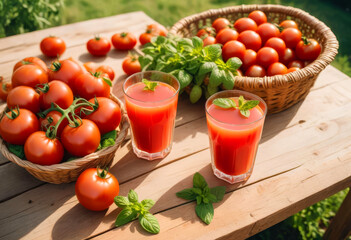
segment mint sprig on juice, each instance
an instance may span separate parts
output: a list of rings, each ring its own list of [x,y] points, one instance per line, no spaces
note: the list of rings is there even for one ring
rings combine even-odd
[[[143,158],[148,160],[152,160],[165,157],[170,152],[172,144],[175,119],[176,115],[179,89],[180,85],[176,78],[169,74],[156,71],[147,71],[134,74],[125,80],[123,87],[127,113],[130,121],[131,127],[133,151],[139,158]]]
[[[235,183],[247,180],[252,172],[258,146],[261,136],[264,122],[267,111],[267,107],[264,101],[256,95],[246,92],[235,90],[229,90],[216,93],[209,98],[206,103],[206,115],[210,145],[211,152],[212,166],[215,175],[220,178],[230,183]]]

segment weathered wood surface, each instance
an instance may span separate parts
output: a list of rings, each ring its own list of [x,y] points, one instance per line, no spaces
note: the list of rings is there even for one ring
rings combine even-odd
[[[210,239],[217,238],[244,239],[282,220],[304,208],[333,194],[351,185],[351,79],[334,68],[329,66],[320,76],[307,98],[288,110],[267,117],[253,173],[250,179],[242,184],[230,185],[214,177],[210,165],[210,157],[206,124],[204,112],[204,101],[192,106],[185,97],[181,97],[178,108],[173,148],[171,152],[165,159],[151,162],[137,159],[131,150],[131,141],[126,141],[117,152],[110,171],[117,177],[120,183],[120,194],[125,196],[131,187],[137,191],[141,199],[150,198],[155,200],[156,204],[152,209],[160,223],[161,232],[151,238],[160,239]],[[0,173],[4,180],[0,182],[0,239],[79,239],[93,237],[100,239],[134,239],[150,237],[134,222],[119,228],[113,228],[114,220],[120,210],[114,205],[104,212],[91,212],[79,205],[74,193],[74,183],[57,185],[42,183],[17,166],[0,157]],[[0,73],[9,80],[13,64],[25,56],[38,56],[43,58],[39,51],[39,43],[42,38],[53,33],[64,38],[68,47],[63,57],[73,57],[83,62],[92,61],[112,65],[117,74],[112,91],[121,98],[121,84],[126,76],[122,74],[121,63],[126,53],[113,50],[104,58],[93,58],[88,55],[84,43],[96,33],[109,37],[114,33],[128,30],[139,35],[152,20],[141,11],[107,18],[94,20],[35,32],[7,38],[0,39]],[[175,192],[191,186],[192,176],[197,171],[204,175],[210,186],[227,185],[227,193],[223,201],[215,205],[215,216],[211,224],[207,226],[198,220],[194,210],[195,203],[184,201],[176,197]]]

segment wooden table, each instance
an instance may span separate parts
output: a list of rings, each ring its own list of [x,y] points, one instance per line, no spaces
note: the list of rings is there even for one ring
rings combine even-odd
[[[149,162],[136,158],[132,151],[130,141],[126,141],[117,152],[110,171],[117,177],[120,183],[120,195],[126,195],[130,189],[135,189],[141,199],[149,198],[157,201],[152,210],[160,222],[161,232],[157,235],[152,235],[152,239],[212,239],[216,238],[243,239],[255,234],[283,220],[293,214],[351,185],[351,79],[330,65],[322,73],[307,98],[288,110],[267,117],[253,173],[246,183],[235,185],[227,184],[214,176],[210,164],[210,154],[204,110],[204,101],[192,106],[185,96],[180,98],[172,152],[163,160]],[[97,212],[88,211],[79,204],[74,192],[74,183],[56,185],[40,182],[25,171],[2,157],[0,161],[0,239],[80,239],[84,238],[109,239],[137,239],[151,236],[145,233],[136,221],[119,228],[114,228],[114,222],[120,210],[113,204],[107,211]],[[38,56],[49,62],[39,51],[39,43],[42,38],[49,35],[61,36],[65,40],[68,48],[62,58],[71,56],[82,62],[91,61],[109,64],[116,70],[117,78],[114,83],[113,92],[121,98],[121,84],[125,78],[121,69],[121,63],[127,53],[113,50],[105,57],[99,58],[91,57],[87,52],[85,44],[88,39],[97,34],[108,37],[117,32],[130,31],[138,35],[145,29],[146,24],[155,22],[142,12],[135,12],[127,14],[73,24],[0,39],[0,72],[6,79],[10,78],[13,64],[26,56]],[[210,225],[203,224],[197,217],[194,210],[195,203],[180,199],[175,196],[176,192],[191,186],[194,172],[200,172],[211,186],[227,185],[227,192],[222,202],[214,204],[215,212],[214,219]],[[329,239],[338,239],[351,231],[350,215],[351,193],[344,202],[342,214],[334,219],[335,227],[328,232]]]

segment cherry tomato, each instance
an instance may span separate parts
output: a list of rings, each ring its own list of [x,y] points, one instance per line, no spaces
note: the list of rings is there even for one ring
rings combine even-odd
[[[50,81],[55,80],[59,80],[67,84],[75,94],[75,83],[74,83],[76,78],[83,73],[84,73],[83,70],[79,64],[69,59],[64,60],[54,61],[49,69],[49,77]]]
[[[115,73],[113,69],[110,66],[106,65],[103,65],[99,66],[96,70],[96,72],[106,73],[109,77],[110,80],[113,81],[115,77]]]
[[[242,42],[245,45],[246,49],[251,49],[255,51],[257,51],[261,48],[262,42],[260,36],[255,32],[251,30],[247,30],[245,31],[244,31],[239,34],[238,41]]]
[[[95,68],[95,63],[93,62],[87,62],[83,64],[83,66],[88,72],[95,73],[96,67]]]
[[[16,63],[13,69],[13,73],[14,72],[20,67],[27,64],[35,64],[39,66],[44,70],[47,72],[48,70],[46,63],[39,58],[35,57],[27,57]]]
[[[235,57],[239,57],[237,58],[243,59],[245,52],[246,48],[244,44],[238,41],[234,40],[235,41],[230,41],[225,44],[222,49],[222,54],[224,61],[226,61],[230,58]]]
[[[55,126],[58,122],[62,116],[62,115],[60,112],[56,111],[51,111],[44,117],[46,118],[39,118],[41,130],[46,131],[51,126]],[[60,137],[64,128],[68,125],[68,121],[65,117],[65,119],[63,119],[59,126],[57,130],[57,137]]]
[[[121,111],[119,105],[112,100],[108,98],[100,97],[97,98],[98,104],[98,108],[92,113],[86,116],[85,118],[90,120],[94,122],[98,127],[100,131],[101,135],[116,129],[120,123],[121,119]],[[90,100],[88,101],[95,104],[95,99],[94,98]]]
[[[212,36],[208,36],[204,39],[203,40],[203,46],[212,45],[212,44],[216,44],[216,38]]]
[[[155,35],[166,36],[167,36],[168,31],[167,30],[163,25],[156,23],[152,24],[147,25],[147,31],[149,31]]]
[[[95,123],[90,120],[86,119],[82,119],[81,125],[77,127],[71,127],[69,124],[65,127],[61,135],[61,140],[64,147],[69,153],[75,156],[82,157],[87,155],[96,151],[100,143],[101,136],[98,128]]]
[[[28,137],[34,132],[39,131],[39,122],[35,114],[30,111],[26,109],[22,109],[18,108],[11,111],[7,112],[8,116],[4,115],[0,122],[0,134],[3,139],[7,142],[13,144],[19,145],[23,145]]]
[[[300,68],[294,67],[290,68],[288,68],[287,73],[293,72],[299,70],[300,70]]]
[[[253,65],[249,67],[245,73],[245,76],[254,77],[264,77],[266,75],[266,71],[265,70],[262,66],[257,65]]]
[[[143,45],[152,41],[150,40],[157,35],[152,34],[152,33],[147,31],[147,32],[141,34],[139,37],[140,44]]]
[[[138,60],[138,57],[134,56],[129,56],[123,61],[122,66],[123,71],[128,75],[131,75],[138,72],[141,72],[141,68],[140,64]]]
[[[303,62],[300,60],[295,60],[291,61],[288,65],[288,68],[296,67],[301,69],[302,68],[304,67],[304,62]]]
[[[93,76],[91,73],[85,73],[78,76],[75,82],[76,84],[76,92],[79,96],[88,100],[95,97],[107,97],[107,99],[110,95],[110,87],[106,80],[101,77],[101,74],[97,73],[96,72]]]
[[[71,89],[67,84],[61,81],[55,80],[54,80],[45,85],[41,88],[40,89],[40,94],[39,98],[40,108],[43,110],[50,108],[52,102],[56,104],[60,107],[64,109],[66,109],[72,104],[74,99],[72,90]]]
[[[302,34],[301,33],[298,29],[292,28],[287,28],[283,30],[280,35],[280,38],[283,39],[287,47],[294,49],[301,39]]]
[[[267,75],[270,76],[279,75],[283,75],[287,73],[287,67],[283,64],[279,62],[276,62],[272,64],[268,67],[267,71]]]
[[[239,35],[237,31],[233,29],[227,28],[226,29],[219,30],[221,31],[217,34],[216,38],[216,42],[221,44],[223,45],[229,41],[233,40],[237,40],[237,39]]]
[[[13,88],[17,87],[18,86],[28,86],[34,88],[39,84],[47,83],[48,81],[48,75],[42,68],[38,66],[33,64],[28,64],[30,65],[24,65],[18,68],[13,74],[11,79]]]
[[[53,36],[50,36],[43,39],[40,44],[40,48],[43,54],[49,57],[55,57],[60,56],[64,53],[66,49],[66,45],[64,41],[61,38]]]
[[[265,44],[265,47],[270,47],[276,50],[279,56],[279,58],[282,58],[284,55],[286,47],[286,46],[285,42],[280,38],[275,37],[268,39]]]
[[[4,101],[8,100],[7,99],[7,97],[10,90],[11,92],[12,86],[11,82],[5,82],[4,83],[3,78],[4,77],[0,76],[0,99]]]
[[[24,152],[27,160],[33,163],[43,165],[48,165],[57,164],[61,162],[63,158],[64,154],[64,149],[60,141],[56,138],[52,139],[48,138],[44,131],[38,131],[31,134],[26,141],[24,145]]]
[[[134,48],[137,42],[137,40],[134,34],[127,32],[123,32],[121,33],[115,34],[111,37],[111,41],[115,49],[122,50],[130,50]]]
[[[212,24],[212,26],[216,31],[218,34],[220,30],[227,28],[229,28],[230,23],[228,19],[224,18],[217,18]]]
[[[257,56],[256,58],[257,64],[262,66],[266,68],[270,65],[276,62],[278,62],[279,58],[277,51],[272,48],[268,47],[263,47],[257,52]]]
[[[280,27],[284,29],[289,28],[293,28],[298,29],[298,26],[296,22],[292,20],[286,20],[282,21],[279,25]]]
[[[289,62],[290,62],[296,59],[295,54],[295,53],[292,49],[288,48],[286,48],[282,56],[280,58],[279,56],[279,61],[283,63],[283,64],[287,66]]]
[[[257,26],[261,25],[262,24],[267,22],[267,17],[265,13],[259,10],[254,10],[256,11],[253,11],[247,16],[252,19],[256,22]]]
[[[304,60],[316,60],[319,55],[321,51],[321,48],[319,44],[315,39],[311,39],[303,38],[303,40],[299,41],[299,42],[296,47],[296,54],[299,59]]]
[[[216,33],[214,28],[212,27],[205,27],[203,28],[198,31],[196,36],[200,37],[200,38],[207,35],[208,36],[215,36]]]
[[[256,31],[257,29],[257,25],[255,21],[250,18],[239,18],[234,24],[234,28],[240,33],[244,31],[249,30]]]
[[[260,35],[263,45],[269,39],[273,37],[278,37],[280,36],[280,32],[278,28],[274,25],[270,23],[264,23],[259,26],[258,27],[256,32]]]
[[[101,211],[106,209],[114,202],[114,198],[119,194],[119,184],[117,179],[110,173],[105,170],[98,169],[94,168],[89,168],[80,174],[75,185],[75,191],[78,201],[86,208],[93,211]]]
[[[108,39],[103,37],[96,37],[92,39],[90,39],[87,43],[87,49],[89,53],[95,56],[104,56],[110,51],[111,47],[111,45]]]
[[[256,64],[256,60],[257,54],[256,52],[250,49],[247,49],[244,54],[242,61],[242,65],[241,67],[244,71],[246,70],[252,65]]]
[[[34,113],[38,113],[40,111],[39,104],[39,95],[33,88],[26,86],[20,86],[11,90],[8,95],[7,100],[7,104],[8,108],[14,108],[18,105],[19,109],[20,108],[28,109]]]

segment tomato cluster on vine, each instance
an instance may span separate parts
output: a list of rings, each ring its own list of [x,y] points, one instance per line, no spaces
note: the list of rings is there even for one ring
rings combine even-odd
[[[306,66],[311,62],[318,58],[321,52],[321,47],[315,39],[303,37],[297,23],[293,20],[285,20],[278,24],[280,25],[267,22],[267,17],[265,13],[259,10],[255,10],[246,17],[239,18],[232,24],[227,18],[218,18],[213,22],[211,27],[206,26],[197,32],[197,36],[202,38],[205,46],[218,43],[222,45],[222,56],[225,61],[233,57],[238,57],[242,62],[239,74],[251,77],[258,77],[279,75],[283,75],[300,69]]]

